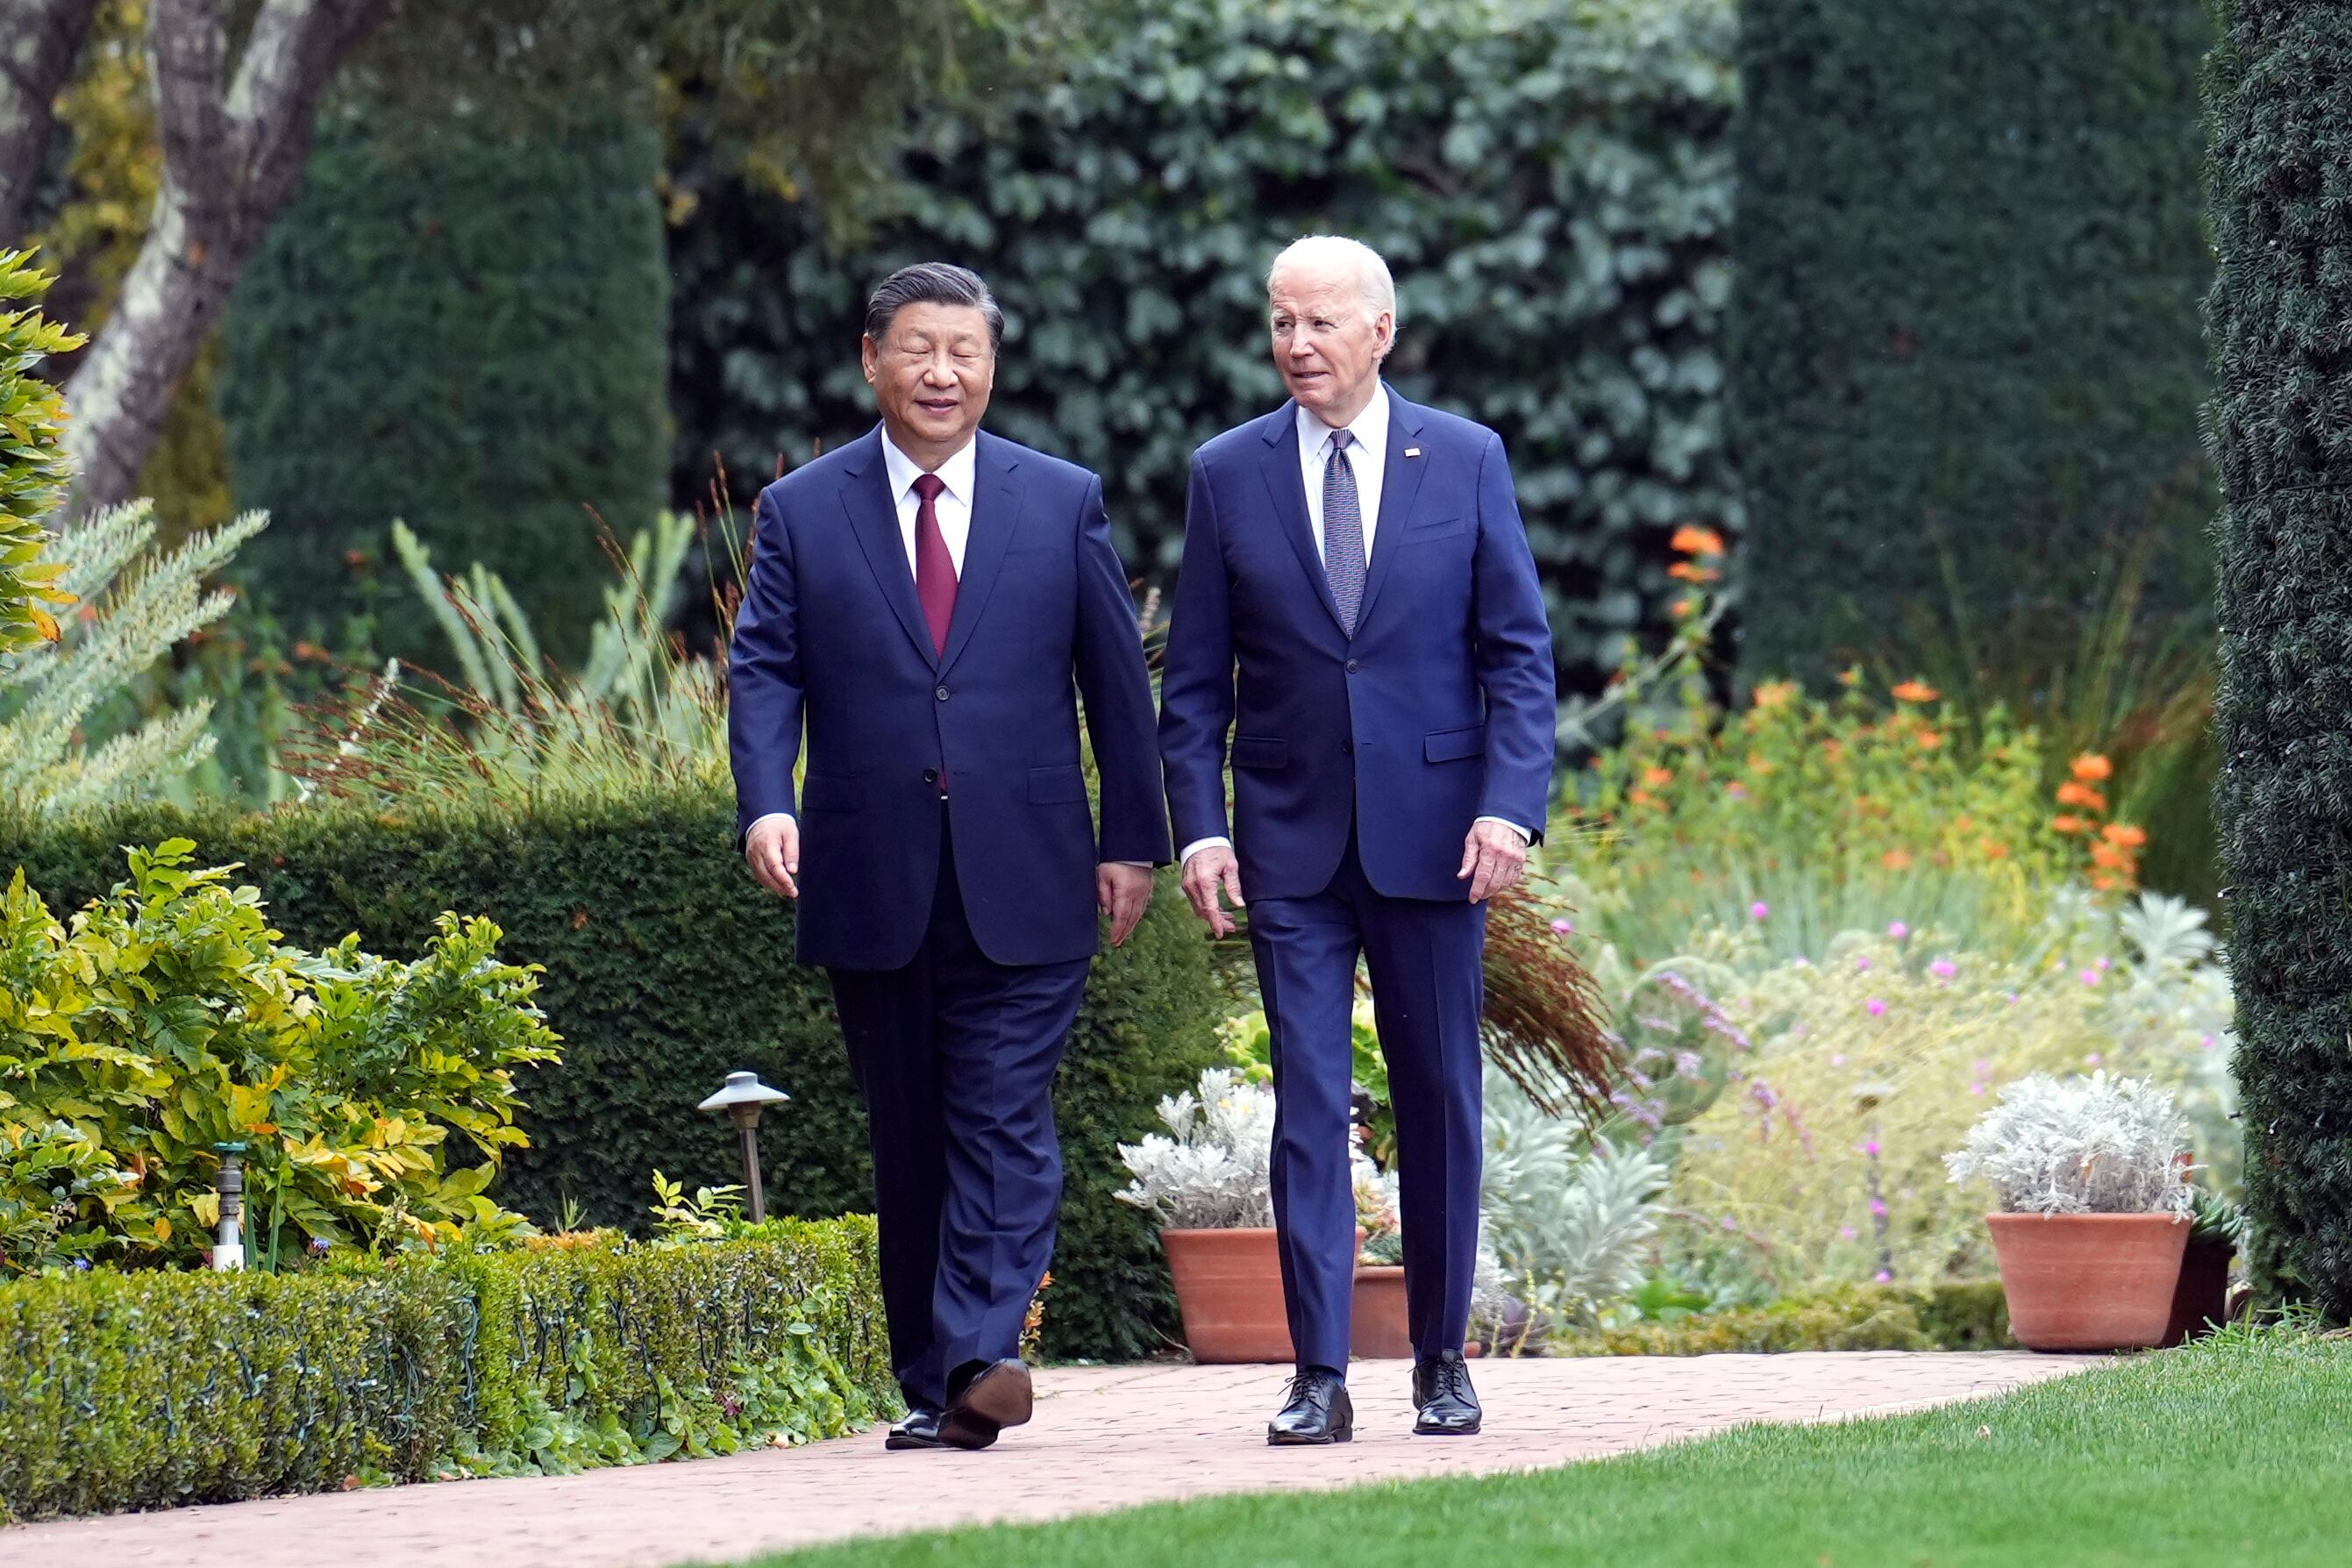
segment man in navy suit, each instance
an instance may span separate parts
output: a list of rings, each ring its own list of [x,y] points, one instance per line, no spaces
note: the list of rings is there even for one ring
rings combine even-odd
[[[878,429],[771,484],[758,499],[751,568],[730,649],[730,745],[744,853],[761,883],[797,903],[797,957],[826,969],[870,1126],[885,1303],[895,1369],[910,1412],[888,1438],[892,1448],[982,1447],[1031,1415],[1031,1382],[1017,1352],[1027,1310],[1049,1262],[1063,1178],[1049,1090],[1098,942],[1097,912],[1122,943],[1142,915],[1170,842],[1137,618],[1093,473],[982,432],[1003,320],[982,279],[961,268],[927,263],[892,274],[868,301],[861,361],[881,415]],[[1074,687],[1098,771],[1100,834],[1090,813]]]
[[[1499,438],[1480,425],[1409,403],[1383,387],[1379,370],[1395,338],[1394,287],[1379,255],[1353,239],[1312,236],[1286,249],[1269,272],[1271,348],[1292,400],[1202,447],[1191,473],[1186,539],[1165,660],[1160,742],[1188,899],[1216,937],[1236,929],[1222,900],[1243,906],[1270,1028],[1277,1112],[1271,1179],[1286,1305],[1298,1372],[1268,1435],[1275,1445],[1348,1441],[1353,1415],[1345,1384],[1355,1245],[1349,1162],[1350,1014],[1359,953],[1367,961],[1395,1114],[1417,1433],[1475,1433],[1482,1416],[1463,1357],[1478,1235],[1484,900],[1516,882],[1546,819],[1555,727],[1553,660],[1540,587]],[[1234,821],[1228,826],[1224,777],[1229,727]]]

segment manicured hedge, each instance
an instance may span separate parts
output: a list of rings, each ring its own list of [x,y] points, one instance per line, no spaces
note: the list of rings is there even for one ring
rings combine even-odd
[[[871,1209],[865,1129],[821,973],[793,963],[790,909],[758,888],[732,848],[732,802],[719,791],[684,787],[646,799],[490,812],[419,808],[378,815],[336,805],[251,816],[146,808],[96,822],[0,823],[0,868],[20,864],[60,916],[122,878],[121,845],[193,837],[201,863],[243,862],[278,928],[298,945],[320,948],[355,930],[367,951],[400,957],[420,952],[442,910],[488,915],[504,928],[503,957],[546,966],[539,1000],[565,1042],[563,1062],[520,1075],[532,1148],[510,1152],[496,1195],[547,1224],[569,1197],[596,1224],[642,1226],[655,1168],[691,1184],[736,1180],[736,1140],[723,1121],[693,1109],[731,1070],[749,1068],[794,1097],[761,1124],[762,1163],[772,1208],[811,1216]],[[1189,1086],[1218,1053],[1213,1032],[1226,1005],[1182,898],[1165,881],[1136,937],[1098,962],[1055,1090],[1068,1182],[1043,1346],[1050,1355],[1125,1356],[1158,1347],[1175,1323],[1162,1260],[1148,1216],[1110,1195],[1127,1178],[1115,1147],[1151,1128],[1156,1100]]]
[[[664,391],[667,289],[657,191],[662,154],[655,132],[612,106],[575,102],[443,116],[433,122],[328,117],[299,195],[244,269],[230,314],[221,398],[237,506],[269,509],[274,523],[243,560],[265,600],[297,627],[368,605],[370,584],[380,589],[377,651],[446,662],[446,648],[383,546],[390,521],[404,519],[450,571],[477,560],[501,573],[555,657],[579,658],[611,574],[590,506],[625,541],[663,502],[669,434]],[[347,567],[344,552],[357,548],[378,559],[373,580]]]
[[[1999,1280],[1937,1284],[1929,1287],[1858,1286],[1785,1300],[1764,1308],[1709,1313],[1671,1322],[1643,1323],[1560,1337],[1546,1343],[1547,1353],[1561,1355],[1682,1355],[1866,1350],[1966,1351],[2012,1348],[2005,1297]]]
[[[2208,415],[2225,500],[2215,532],[2221,636],[2218,725],[2225,765],[2214,795],[2231,919],[2229,961],[2235,990],[2248,1205],[2257,1229],[2251,1262],[2264,1294],[2308,1297],[2339,1322],[2352,1318],[2352,585],[2344,546],[2352,526],[2352,370],[2343,346],[2352,310],[2352,271],[2346,268],[2343,193],[2352,182],[2352,139],[2342,84],[2352,65],[2352,4],[2345,0],[2236,0],[2222,7],[2223,37],[2210,65],[2213,218],[2221,268],[2207,307],[2218,390]]]
[[[713,193],[673,235],[676,492],[681,503],[706,496],[715,452],[726,460],[740,506],[777,468],[864,432],[875,419],[856,352],[864,297],[887,270],[913,259],[953,258],[986,275],[1007,311],[1007,335],[990,417],[993,428],[1097,470],[1129,567],[1165,584],[1174,573],[1189,458],[1208,437],[1282,401],[1265,341],[1264,272],[1280,245],[1316,229],[1356,234],[1385,253],[1398,276],[1402,326],[1390,372],[1404,394],[1491,424],[1505,437],[1548,593],[1564,683],[1596,688],[1634,632],[1663,640],[1675,525],[1736,527],[1740,516],[1718,408],[1731,181],[1733,5],[1723,0],[1360,0],[1339,16],[1318,0],[1135,0],[1132,22],[1043,88],[989,95],[977,110],[935,112],[915,129],[901,199],[845,251],[825,243],[824,215],[744,184]]]
[[[2212,273],[2200,184],[2199,64],[2213,36],[2200,0],[1745,0],[1740,39],[1742,85],[1731,362],[1733,430],[1750,513],[1741,600],[1747,668],[1758,675],[1823,675],[1854,656],[1916,647],[1919,620],[2032,671],[2075,647],[2082,616],[2136,550],[2149,551],[2145,612],[2151,625],[2205,613],[2210,578],[2201,528],[2211,509],[2196,415],[2208,386],[2196,305]]]
[[[897,1406],[880,1322],[873,1223],[856,1217],[820,1223],[775,1221],[757,1239],[633,1248],[613,1242],[312,1269],[295,1275],[86,1271],[0,1283],[0,1517],[28,1519],[337,1489],[353,1481],[408,1481],[470,1474],[549,1472],[845,1435]]]

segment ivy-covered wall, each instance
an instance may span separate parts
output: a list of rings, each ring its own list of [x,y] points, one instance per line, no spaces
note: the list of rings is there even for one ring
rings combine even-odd
[[[2046,664],[2126,566],[2144,565],[2148,621],[2201,613],[2211,580],[2202,529],[2211,510],[2196,417],[2207,384],[2197,304],[2212,273],[2202,214],[2198,72],[2212,31],[2197,0],[1744,0],[1731,391],[1736,444],[1750,513],[1742,589],[1745,668],[1755,675],[1821,674],[1856,656],[1920,646]]]
[[[338,638],[340,616],[381,602],[378,651],[446,658],[424,609],[388,562],[388,523],[404,519],[450,571],[478,560],[503,574],[556,657],[579,657],[611,574],[592,507],[620,540],[646,524],[664,500],[669,437],[664,386],[668,293],[657,186],[662,166],[658,137],[624,106],[571,101],[426,123],[402,116],[396,138],[364,118],[330,117],[311,159],[302,194],[277,221],[243,275],[230,311],[221,396],[237,506],[268,508],[274,523],[244,562],[265,601],[299,628],[313,621]],[[373,557],[380,601],[346,554],[354,550]]]
[[[1402,393],[1493,425],[1505,437],[1550,603],[1564,685],[1594,688],[1635,632],[1663,637],[1671,531],[1683,522],[1736,529],[1740,515],[1720,419],[1734,17],[1727,0],[1356,0],[1343,18],[1315,0],[1133,0],[1134,22],[1048,87],[925,121],[899,164],[907,185],[852,247],[827,245],[820,214],[740,184],[706,202],[673,236],[676,492],[683,502],[708,494],[714,454],[725,460],[739,506],[778,468],[869,429],[874,416],[856,352],[864,296],[885,272],[915,258],[952,258],[987,277],[1009,317],[991,426],[1097,470],[1129,570],[1172,580],[1191,453],[1206,438],[1282,401],[1263,326],[1265,271],[1277,247],[1304,232],[1349,232],[1383,251],[1399,280],[1402,326],[1390,373]]]
[[[2352,135],[2341,87],[2352,67],[2352,0],[2229,0],[2210,74],[2213,218],[2221,267],[2207,306],[2217,386],[2208,416],[2224,500],[2216,530],[2221,675],[2217,714],[2224,766],[2214,797],[2231,921],[2229,963],[2236,994],[2248,1199],[2257,1223],[2256,1275],[2271,1294],[2309,1297],[2339,1321],[2352,1319],[2352,586],[2344,543],[2352,530],[2352,368],[2345,353],[2346,323],[2352,319],[2352,271],[2345,268],[2344,193],[2352,189]]]

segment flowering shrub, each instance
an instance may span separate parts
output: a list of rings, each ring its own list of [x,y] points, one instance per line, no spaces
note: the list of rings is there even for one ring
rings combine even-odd
[[[316,955],[280,945],[253,889],[228,886],[230,868],[186,869],[194,845],[181,838],[130,854],[131,879],[60,925],[18,872],[0,903],[0,1217],[9,1240],[0,1270],[100,1253],[134,1262],[188,1262],[201,1253],[217,1219],[215,1143],[247,1145],[247,1236],[272,1261],[278,1244],[436,1242],[469,1225],[512,1229],[522,1222],[483,1195],[505,1150],[522,1145],[512,1069],[555,1058],[555,1038],[534,1005],[535,970],[497,962],[498,928],[446,915],[425,954],[408,964],[360,952],[355,937]],[[465,1138],[473,1159],[462,1166],[448,1157],[452,1131]]]

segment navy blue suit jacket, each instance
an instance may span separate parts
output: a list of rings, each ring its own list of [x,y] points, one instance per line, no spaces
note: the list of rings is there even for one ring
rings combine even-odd
[[[1314,896],[1331,881],[1355,820],[1362,870],[1376,891],[1392,897],[1458,901],[1468,895],[1458,873],[1470,825],[1480,816],[1499,816],[1541,836],[1555,748],[1555,670],[1540,587],[1499,438],[1481,425],[1409,403],[1390,392],[1391,421],[1377,527],[1355,636],[1343,632],[1307,512],[1294,404],[1216,437],[1200,449],[1192,470],[1185,545],[1164,664],[1160,742],[1177,843],[1231,833],[1247,899]],[[1234,823],[1227,827],[1223,769],[1230,727]]]
[[[897,518],[878,429],[767,486],[756,505],[752,563],[730,650],[730,736],[740,833],[769,812],[796,812],[802,841],[796,954],[807,964],[889,970],[913,961],[926,931],[940,868],[941,773],[950,788],[953,849],[970,924],[981,950],[1000,964],[1032,964],[1084,959],[1097,950],[1097,861],[1168,861],[1168,820],[1153,752],[1151,700],[1132,600],[1108,533],[1099,479],[1080,468],[980,432],[970,532],[944,657],[935,657]],[[1078,705],[1080,694],[1100,782],[1099,848],[1081,765]],[[793,779],[806,725],[806,773],[796,802]]]

